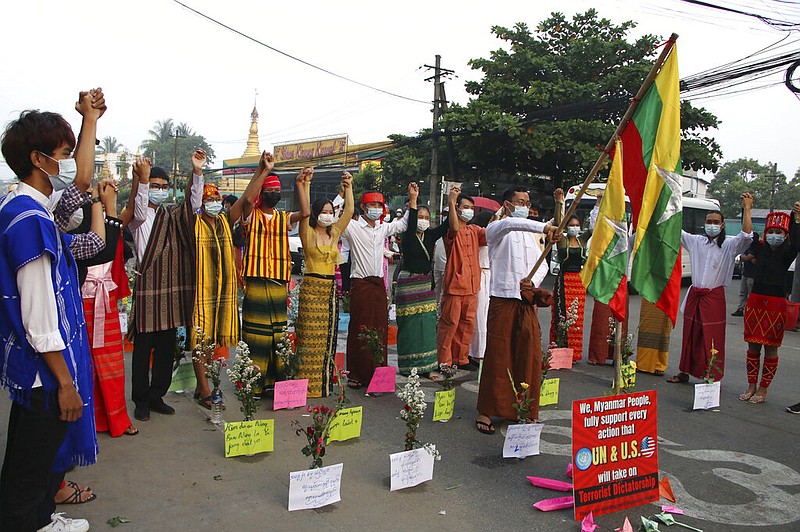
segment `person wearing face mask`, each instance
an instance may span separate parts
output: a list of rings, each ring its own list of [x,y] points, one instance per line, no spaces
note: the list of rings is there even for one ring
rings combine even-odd
[[[703,235],[694,235],[682,230],[681,245],[689,255],[692,271],[692,283],[681,307],[684,315],[681,357],[679,367],[679,373],[666,380],[672,383],[687,383],[690,375],[700,379],[710,375],[717,381],[723,379],[725,356],[725,330],[727,314],[724,289],[731,281],[735,257],[745,251],[752,243],[752,224],[750,211],[753,203],[753,196],[746,192],[742,197],[742,232],[726,241],[723,216],[720,211],[710,210],[706,215]],[[713,365],[709,367],[712,347],[717,351]]]
[[[541,332],[535,306],[550,306],[552,299],[550,292],[538,288],[549,270],[543,262],[530,280],[525,280],[541,254],[534,241],[544,233],[557,242],[562,236],[556,233],[556,226],[527,219],[527,205],[531,202],[527,188],[519,186],[504,190],[502,219],[489,223],[485,230],[491,270],[489,306],[487,320],[487,341],[478,395],[476,429],[483,434],[493,434],[495,430],[491,416],[517,421],[517,414],[513,406],[515,401],[508,373],[509,369],[517,386],[522,382],[529,383],[534,401],[530,406],[529,420],[537,420],[542,366]]]
[[[164,205],[168,189],[167,174],[162,168],[151,167],[148,159],[137,158],[132,171],[135,177],[127,209],[120,216],[124,224],[129,224],[133,237],[137,256],[136,279],[130,333],[134,346],[131,367],[131,395],[135,404],[134,417],[141,421],[149,421],[151,411],[166,415],[175,414],[174,408],[166,404],[163,399],[171,383],[177,328],[192,325],[196,286],[193,213],[201,207],[204,183],[203,168],[206,163],[206,152],[198,148],[192,155],[192,176],[187,183],[184,202],[173,205]],[[150,363],[152,350],[152,368]]]
[[[97,121],[106,109],[102,92],[95,90],[80,94],[76,108],[84,117],[74,162],[69,162],[76,140],[69,124],[60,114],[27,110],[7,126],[2,137],[2,154],[7,164],[20,180],[18,187],[3,198],[0,208],[0,333],[7,341],[0,355],[0,383],[9,390],[12,403],[8,424],[6,452],[0,477],[0,530],[89,530],[86,520],[69,519],[55,513],[55,496],[62,483],[65,470],[75,465],[90,465],[96,461],[97,445],[94,421],[94,406],[91,358],[76,263],[69,249],[73,237],[58,230],[48,209],[48,200],[56,187],[77,177],[90,177],[93,171],[94,143]]]
[[[467,224],[474,216],[474,201],[471,196],[461,193],[460,187],[452,187],[449,196],[449,229],[444,238],[444,243],[447,254],[447,262],[444,273],[440,315],[437,333],[437,348],[439,365],[457,366],[470,371],[477,371],[477,366],[469,361],[468,354],[474,332],[477,307],[477,295],[480,289],[481,277],[481,269],[479,261],[479,247],[486,246],[486,231],[483,227]]]
[[[231,221],[240,220],[245,229],[246,245],[244,270],[245,286],[242,314],[242,338],[250,347],[251,357],[263,376],[254,388],[257,395],[273,390],[275,381],[284,379],[283,365],[275,350],[276,342],[284,336],[283,329],[287,324],[287,285],[291,278],[292,266],[288,235],[298,222],[310,216],[304,181],[314,173],[310,167],[303,168],[295,180],[295,189],[300,201],[300,211],[292,212],[276,208],[282,197],[280,178],[272,172],[275,164],[273,155],[265,151],[262,155],[255,173],[243,194],[230,210]]]
[[[237,275],[232,234],[228,213],[224,211],[222,198],[216,185],[206,183],[203,188],[202,206],[200,211],[195,214],[194,227],[196,254],[196,284],[193,326],[189,331],[189,347],[194,348],[199,342],[197,330],[201,332],[207,340],[213,341],[217,347],[213,356],[217,359],[228,359],[228,346],[236,345],[239,339],[239,325]],[[193,362],[197,383],[195,398],[203,408],[211,409],[211,393],[206,376],[206,367],[196,358]]]
[[[755,258],[755,267],[753,287],[744,310],[744,340],[747,344],[746,365],[748,384],[747,390],[739,396],[740,400],[755,404],[763,403],[778,366],[778,349],[781,345],[785,330],[787,302],[784,291],[784,275],[791,263],[796,257],[800,240],[800,224],[793,223],[789,214],[783,212],[771,212],[766,219],[764,238],[751,250]],[[762,347],[764,352],[763,364],[760,363]],[[759,383],[759,371],[762,376]]]
[[[345,230],[354,211],[354,202],[352,188],[352,175],[345,170],[340,184],[345,196],[344,210],[339,218],[335,218],[332,200],[316,199],[310,207],[311,217],[301,220],[299,232],[304,251],[305,267],[303,279],[300,286],[298,311],[295,329],[297,336],[297,352],[301,354],[302,361],[297,379],[308,379],[308,397],[327,397],[331,392],[331,385],[335,367],[332,355],[336,350],[338,327],[338,298],[335,280],[335,268],[342,261],[338,246],[341,234]],[[307,174],[303,185],[308,191],[313,174]],[[301,197],[309,198],[309,192]]]
[[[414,367],[421,376],[427,375],[433,380],[438,380],[442,377],[435,371],[438,366],[436,342],[437,315],[436,310],[436,294],[433,288],[432,263],[435,242],[444,235],[448,228],[448,224],[444,223],[432,229],[430,225],[430,211],[426,206],[409,207],[408,229],[402,234],[401,243],[403,257],[401,270],[397,278],[397,285],[395,298],[398,332],[397,338],[398,370],[402,375],[409,375]]]
[[[363,326],[377,330],[382,342],[383,362],[385,366],[388,335],[388,300],[383,278],[384,242],[388,237],[404,232],[408,225],[408,213],[388,223],[378,223],[384,215],[384,196],[378,191],[367,191],[362,194],[360,207],[363,214],[356,220],[350,220],[341,236],[349,241],[351,264],[350,319],[347,339],[346,364],[349,371],[348,386],[356,390],[369,382],[374,374],[376,362],[370,351],[365,348],[366,342],[358,338]],[[413,181],[408,188],[410,208],[417,208],[418,186]],[[343,200],[341,193],[334,201],[334,207],[342,204]]]
[[[560,268],[554,286],[553,303],[549,342],[573,349],[573,362],[578,362],[583,358],[584,312],[586,297],[586,290],[580,277],[580,273],[587,257],[587,243],[592,233],[592,229],[581,230],[580,218],[572,214],[566,225],[566,238],[562,238],[557,244],[557,258]],[[561,188],[554,189],[555,209],[554,224],[559,226],[564,214],[564,193]],[[565,320],[577,299],[577,306],[574,324],[564,333],[559,333],[558,324]]]

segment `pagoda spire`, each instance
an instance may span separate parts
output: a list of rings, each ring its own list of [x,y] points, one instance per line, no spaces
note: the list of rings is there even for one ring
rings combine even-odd
[[[259,156],[262,153],[259,147],[258,128],[258,115],[256,102],[254,100],[254,107],[251,116],[251,123],[246,148],[242,156],[243,157]]]

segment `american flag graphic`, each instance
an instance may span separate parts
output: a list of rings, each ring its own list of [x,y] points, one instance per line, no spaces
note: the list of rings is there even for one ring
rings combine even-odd
[[[657,443],[655,438],[647,436],[642,439],[640,450],[642,455],[648,458],[652,456],[655,452],[657,448]]]

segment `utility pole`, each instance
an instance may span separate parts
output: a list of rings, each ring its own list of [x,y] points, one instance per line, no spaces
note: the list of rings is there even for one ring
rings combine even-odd
[[[424,81],[434,81],[433,118],[433,124],[432,133],[433,145],[431,163],[429,194],[428,205],[433,218],[437,215],[439,178],[438,160],[439,140],[439,121],[446,108],[446,103],[442,78],[454,74],[454,70],[443,69],[441,66],[441,56],[437,54],[435,57],[435,66],[428,65],[424,65],[426,68],[434,70],[434,75]]]
[[[777,171],[777,163],[773,163],[772,166],[771,184],[770,205],[770,212],[774,212],[774,197],[776,189],[776,180],[778,176]]]
[[[178,138],[186,138],[182,135],[179,135],[177,127],[174,131],[175,144],[174,147],[174,154],[173,177],[173,200],[177,205],[177,180],[178,164],[177,160],[178,146]]]

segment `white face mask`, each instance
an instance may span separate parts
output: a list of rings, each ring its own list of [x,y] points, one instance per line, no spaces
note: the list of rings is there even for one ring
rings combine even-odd
[[[523,218],[527,218],[528,216],[529,211],[528,207],[524,206],[514,206],[514,209],[511,214],[512,217]]]
[[[156,190],[148,190],[148,198],[150,202],[156,205],[160,205],[167,199],[168,195],[168,191],[163,189]]]
[[[468,222],[473,218],[474,214],[474,210],[472,209],[462,209],[460,212],[459,216],[463,221]]]
[[[417,221],[417,230],[421,232],[423,232],[427,230],[430,226],[430,220],[421,219]]]
[[[722,229],[721,225],[713,224],[705,224],[704,227],[706,233],[709,237],[713,238],[719,235]]]
[[[567,232],[568,236],[575,237],[579,235],[581,231],[580,227],[576,226],[570,226],[568,227],[567,228]]]
[[[785,238],[783,234],[775,233],[771,233],[766,235],[766,240],[769,245],[777,247],[783,244]]]
[[[328,227],[334,223],[334,215],[331,213],[322,213],[318,215],[317,220],[318,224],[323,227]]]
[[[74,158],[63,159],[57,160],[41,152],[40,153],[46,157],[57,162],[59,169],[58,175],[49,175],[43,168],[39,168],[49,177],[52,186],[56,191],[65,189],[74,182],[77,172],[77,166]]]
[[[82,208],[77,209],[71,216],[68,222],[66,229],[67,232],[72,231],[79,227],[83,221],[84,217],[84,213]]]
[[[375,221],[379,220],[383,215],[383,209],[381,208],[368,208],[366,214],[368,218]]]
[[[210,202],[203,203],[203,208],[207,215],[214,217],[218,216],[221,212],[223,207],[222,201],[212,201]]]

